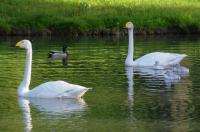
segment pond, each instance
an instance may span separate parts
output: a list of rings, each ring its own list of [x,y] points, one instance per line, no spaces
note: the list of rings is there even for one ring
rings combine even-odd
[[[94,131],[116,131],[114,132],[129,131],[199,131],[200,129],[200,66],[200,37],[196,36],[159,36],[155,37],[149,36],[135,36],[135,59],[145,54],[156,51],[183,53],[189,55],[182,61],[181,66],[189,70],[189,73],[183,75],[175,74],[180,79],[169,79],[164,76],[165,71],[161,71],[127,68],[124,65],[127,52],[127,45],[128,38],[107,37],[101,38],[96,37],[80,38],[48,37],[29,37],[33,44],[33,59],[31,84],[30,89],[42,83],[53,80],[63,80],[72,83],[92,88],[80,100],[68,99],[28,99],[18,98],[17,93],[17,88],[23,76],[25,57],[25,53],[24,49],[15,48],[15,43],[24,37],[9,37],[0,39],[0,130],[3,131]],[[62,50],[63,44],[67,44],[69,56],[65,63],[61,60],[52,60],[48,59],[48,52],[51,50]]]

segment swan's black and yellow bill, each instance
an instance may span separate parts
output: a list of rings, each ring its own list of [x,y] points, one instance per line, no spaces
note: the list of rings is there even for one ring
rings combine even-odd
[[[22,42],[20,41],[16,43],[16,47],[17,47],[21,46]]]
[[[128,27],[128,23],[130,22],[126,22],[125,27],[123,27],[123,29],[127,29]]]
[[[123,29],[127,29],[127,22],[126,25],[121,28]]]
[[[128,28],[128,23],[130,22],[127,22],[125,26],[125,28]]]

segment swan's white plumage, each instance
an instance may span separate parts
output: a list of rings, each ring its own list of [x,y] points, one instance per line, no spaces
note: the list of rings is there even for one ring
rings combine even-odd
[[[31,74],[32,56],[32,46],[30,41],[28,40],[23,40],[19,42],[15,45],[21,48],[25,48],[26,50],[26,62],[24,76],[23,80],[19,86],[18,89],[18,95],[21,96],[25,97],[42,98],[79,98],[85,94],[86,91],[87,93],[88,88],[78,85],[72,84],[62,81],[52,81],[44,83],[38,86],[31,90],[29,90],[29,87],[31,79]]]
[[[133,26],[132,22],[128,22],[126,25],[126,28],[128,28],[129,39],[128,52],[128,54],[125,63],[126,66],[150,67],[154,68],[163,69],[170,67],[168,66],[173,66],[178,64],[188,55],[184,54],[171,53],[159,52],[155,52],[147,54],[139,58],[134,61],[133,62],[134,49],[134,45],[133,30]]]
[[[42,84],[36,87],[27,93],[25,96],[31,97],[44,98],[71,98],[78,97],[78,98],[82,96],[88,89],[88,88],[83,87],[83,86],[71,84],[63,81],[51,81]]]
[[[183,54],[170,53],[160,52],[152,52],[154,53],[150,53],[143,56],[139,58],[134,61],[135,65],[135,66],[139,66],[144,67],[142,66],[146,67],[144,66],[154,67],[156,62],[157,61],[158,61],[158,65],[166,67],[169,66],[175,65],[180,63],[187,55]]]

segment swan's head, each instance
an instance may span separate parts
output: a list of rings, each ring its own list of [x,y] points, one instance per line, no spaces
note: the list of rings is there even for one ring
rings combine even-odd
[[[22,40],[16,43],[16,47],[25,48],[26,49],[30,49],[31,47],[31,42],[28,40]]]
[[[129,29],[133,29],[134,27],[133,23],[131,22],[127,22],[125,26],[125,27]]]

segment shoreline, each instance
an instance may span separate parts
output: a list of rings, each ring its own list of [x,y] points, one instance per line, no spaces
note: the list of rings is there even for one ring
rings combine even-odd
[[[71,36],[76,36],[74,37],[83,36],[124,36],[128,34],[128,33],[127,29],[119,29],[117,30],[108,29],[100,31],[95,31],[77,32],[73,31],[67,32],[67,30],[63,32],[47,30],[41,31],[35,31],[26,30],[20,31],[21,30],[15,31],[7,32],[0,30],[0,36],[57,36],[59,35],[64,36],[64,35]],[[134,30],[134,34],[137,35],[191,35],[195,34],[196,35],[200,34],[200,31],[192,29],[187,30],[185,29],[176,28],[172,29],[154,29],[138,30]]]

